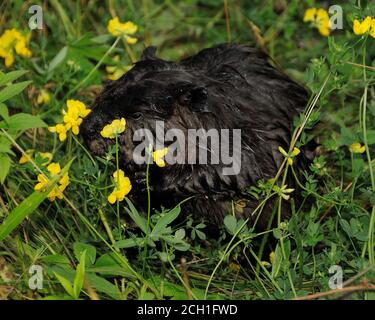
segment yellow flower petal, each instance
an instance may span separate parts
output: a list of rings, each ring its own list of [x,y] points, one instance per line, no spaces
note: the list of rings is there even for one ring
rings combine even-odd
[[[299,155],[301,151],[300,150],[299,148],[295,147],[294,148],[291,154],[293,157]]]
[[[61,168],[59,164],[57,163],[52,163],[47,166],[47,170],[52,174],[54,175],[58,174],[61,170]]]
[[[22,155],[19,160],[19,164],[24,164],[30,161],[30,159],[32,156],[34,152],[33,148],[25,151],[25,154],[22,154]]]
[[[275,259],[276,256],[274,251],[272,251],[269,255],[269,259],[272,265],[274,263]]]
[[[329,27],[325,26],[322,26],[318,28],[319,33],[323,36],[328,37],[330,35],[330,31]]]
[[[47,164],[52,160],[53,156],[51,153],[47,152],[39,152],[38,154],[41,158],[45,160],[43,163],[43,165],[46,165]]]
[[[102,129],[101,133],[102,137],[107,138],[114,138],[118,135],[125,131],[126,124],[126,120],[123,118],[119,119],[117,119],[113,120],[111,124],[107,125]]]
[[[165,167],[166,163],[165,162],[162,158],[168,153],[168,148],[166,147],[164,148],[159,150],[155,150],[152,155],[153,155],[153,160],[157,165],[157,166],[161,167]]]
[[[316,10],[317,12],[316,8],[310,8],[306,10],[305,13],[303,20],[305,22],[311,22],[315,20]]]
[[[129,22],[121,23],[118,18],[119,17],[115,17],[109,21],[107,27],[108,30],[112,35],[117,37],[120,36],[132,35],[133,34],[137,31],[138,27],[137,25],[132,22],[128,21]]]
[[[45,89],[41,89],[37,97],[36,102],[39,105],[44,105],[49,103],[51,99],[51,98],[48,92]]]
[[[133,44],[137,43],[138,39],[133,37],[127,36],[125,36],[125,38],[128,44]]]
[[[350,145],[349,150],[353,153],[364,153],[366,150],[365,146],[363,146],[359,143],[358,142],[354,143]]]
[[[355,19],[353,23],[353,31],[355,35],[361,35],[361,24],[359,20]]]

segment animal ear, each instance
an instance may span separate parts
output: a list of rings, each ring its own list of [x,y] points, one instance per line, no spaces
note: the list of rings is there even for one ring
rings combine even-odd
[[[146,48],[145,48],[141,56],[141,60],[153,60],[157,59],[156,55],[157,47],[155,46],[150,46]]]
[[[195,112],[203,112],[207,111],[207,105],[208,93],[205,87],[200,86],[196,86],[189,84],[178,88],[177,93],[177,99],[180,105],[186,106],[190,109]]]

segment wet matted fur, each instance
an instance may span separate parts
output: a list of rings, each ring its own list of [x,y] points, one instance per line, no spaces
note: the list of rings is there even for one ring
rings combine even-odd
[[[266,180],[275,176],[283,158],[278,149],[279,145],[287,149],[290,142],[293,118],[304,110],[308,97],[307,91],[269,63],[266,55],[258,50],[245,45],[224,44],[216,47],[202,50],[197,54],[178,62],[165,61],[156,57],[154,47],[147,48],[141,58],[130,71],[118,80],[108,83],[92,105],[93,111],[84,122],[82,130],[86,143],[94,154],[103,155],[114,141],[100,136],[100,130],[114,119],[124,117],[127,121],[126,131],[119,137],[120,166],[132,180],[133,188],[131,196],[141,208],[145,203],[144,177],[145,167],[136,165],[132,157],[136,143],[132,140],[135,129],[146,128],[155,131],[155,120],[165,121],[165,130],[177,128],[186,133],[188,129],[241,129],[241,169],[238,175],[222,175],[223,163],[207,165],[175,164],[160,168],[154,165],[150,168],[150,182],[152,189],[152,207],[171,207],[190,196],[195,197],[184,205],[183,211],[198,217],[203,217],[209,223],[216,226],[222,223],[223,217],[232,211],[234,201],[242,200],[247,206],[235,213],[248,218],[257,203],[245,190],[260,179]],[[266,207],[259,220],[258,227],[264,228],[268,221],[272,210]],[[300,161],[296,161],[296,168],[302,165]]]

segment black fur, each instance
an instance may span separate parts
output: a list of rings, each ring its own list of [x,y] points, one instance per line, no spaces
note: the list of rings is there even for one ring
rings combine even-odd
[[[246,210],[236,213],[248,217],[257,202],[251,199],[245,189],[260,179],[266,180],[274,177],[283,159],[277,147],[282,146],[287,149],[290,141],[293,117],[302,112],[307,102],[308,95],[307,91],[284,74],[270,65],[265,54],[249,46],[224,44],[213,48],[203,50],[197,54],[179,62],[169,62],[155,57],[155,47],[146,48],[140,61],[127,73],[121,78],[108,84],[94,102],[93,111],[83,123],[83,133],[87,144],[93,153],[103,155],[112,141],[101,137],[99,133],[104,126],[116,118],[124,117],[127,121],[127,128],[120,138],[120,164],[132,181],[134,188],[131,195],[137,199],[142,199],[146,192],[139,187],[145,167],[137,167],[132,160],[132,152],[135,145],[132,140],[133,132],[140,127],[148,128],[154,130],[155,120],[165,120],[165,129],[180,128],[185,132],[190,128],[220,129],[225,128],[242,130],[242,165],[240,174],[231,176],[222,175],[222,165],[172,165],[161,168],[152,165],[151,172],[152,200],[154,207],[161,205],[169,207],[190,196],[196,197],[184,205],[185,211],[199,217],[203,217],[209,222],[215,225],[222,223],[223,217],[232,210],[232,200],[246,199]],[[269,219],[270,210],[264,210],[257,226],[264,227]],[[138,200],[140,206],[145,201]]]

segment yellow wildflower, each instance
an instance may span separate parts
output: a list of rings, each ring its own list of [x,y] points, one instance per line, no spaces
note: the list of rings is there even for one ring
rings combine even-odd
[[[59,186],[55,187],[48,195],[48,197],[50,201],[54,201],[56,198],[63,199],[63,195],[62,193],[70,183],[68,173],[66,173],[59,181]],[[44,174],[39,174],[37,178],[39,182],[35,185],[34,190],[38,191],[42,190],[47,186],[49,181]],[[55,176],[61,172],[61,168],[59,164],[57,163],[52,163],[48,165],[47,169],[52,177]]]
[[[19,160],[19,164],[24,164],[30,161],[30,159],[32,156],[35,150],[31,149],[25,151],[25,154],[22,154],[22,155]]]
[[[295,190],[291,188],[287,188],[287,185],[283,185],[281,188],[277,185],[274,185],[273,187],[273,191],[274,191],[285,200],[289,200],[290,196],[289,194],[293,192]]]
[[[131,44],[135,44],[137,42],[137,38],[131,37],[128,35],[132,35],[137,32],[138,28],[138,26],[132,22],[130,21],[123,23],[119,21],[118,17],[115,17],[109,21],[108,24],[107,28],[110,33],[114,36],[119,37],[119,36],[123,36],[127,42],[127,43]]]
[[[315,17],[317,9],[315,8],[308,8],[305,12],[305,14],[303,20],[305,22],[313,22],[315,19]]]
[[[115,187],[113,191],[108,197],[108,202],[112,204],[113,204],[117,201],[121,201],[124,200],[125,196],[129,193],[132,188],[132,186],[129,178],[125,176],[123,171],[120,168],[119,170],[113,173],[114,180],[115,184]]]
[[[126,120],[123,118],[119,119],[117,119],[113,120],[111,124],[105,126],[102,130],[100,134],[105,138],[114,138],[120,134],[125,131],[126,124]]]
[[[365,146],[363,146],[359,143],[358,142],[351,144],[349,148],[350,152],[355,153],[364,153],[366,150]]]
[[[51,99],[50,94],[45,89],[41,89],[37,97],[36,102],[39,105],[44,105],[49,103]]]
[[[49,127],[48,130],[53,133],[58,133],[59,135],[59,140],[62,142],[66,140],[67,136],[67,128],[62,124],[58,124],[55,126]]]
[[[39,191],[43,189],[48,183],[48,181],[46,177],[44,175],[40,174],[39,174],[37,178],[39,183],[35,185],[34,190]]]
[[[371,37],[375,38],[375,18],[373,18],[372,21],[370,29],[370,33],[369,33]]]
[[[44,158],[44,160],[42,164],[43,166],[46,165],[52,161],[53,155],[51,153],[47,152],[38,152],[38,154],[43,160]]]
[[[64,141],[67,137],[67,132],[72,129],[73,134],[78,135],[79,133],[79,128],[83,121],[83,120],[92,110],[88,109],[84,103],[78,100],[67,100],[67,111],[63,110],[64,119],[63,117],[64,123],[58,124],[53,127],[49,127],[49,131],[58,133],[60,141]]]
[[[30,161],[30,159],[33,155],[35,151],[36,150],[30,149],[25,151],[25,155],[24,153],[19,160],[19,164],[24,164]],[[42,165],[47,165],[52,159],[52,154],[48,152],[38,152],[37,155],[41,158],[45,160],[46,161],[43,161]]]
[[[78,135],[79,133],[79,126],[82,124],[83,120],[91,111],[92,110],[88,109],[84,103],[78,100],[73,100],[69,99],[71,100],[67,100],[67,107],[68,111],[63,111],[64,116],[64,120],[65,126],[67,130],[72,130],[73,134]]]
[[[60,165],[57,163],[51,163],[47,168],[47,169],[51,174],[56,175],[56,174],[60,173],[61,169]]]
[[[271,267],[271,264],[267,261],[261,261],[262,267],[263,265],[266,269],[267,268]]]
[[[159,150],[155,150],[152,155],[153,155],[153,160],[157,165],[157,166],[161,167],[165,167],[165,162],[163,158],[168,152],[168,148],[166,147],[164,148]]]
[[[301,152],[299,148],[295,147],[293,149],[290,155],[280,146],[279,146],[278,150],[283,156],[287,158],[287,161],[289,165],[293,165],[293,158],[297,156]]]
[[[132,68],[132,66],[108,66],[107,65],[106,70],[108,74],[108,79],[109,79],[113,81],[117,80],[122,77],[122,76]]]
[[[354,34],[358,35],[362,35],[370,31],[370,35],[373,37],[375,37],[375,19],[369,16],[368,16],[361,22],[357,19],[356,18],[353,22],[353,30]]]
[[[83,119],[78,116],[78,114],[74,113],[69,113],[69,112],[64,115],[64,119],[65,127],[67,130],[72,130],[73,134],[78,135],[79,133],[79,127],[81,124],[83,120]]]
[[[67,105],[68,111],[67,113],[72,115],[76,115],[82,118],[84,118],[89,114],[91,113],[91,110],[87,108],[85,104],[82,102],[78,100],[74,100],[70,99],[71,100],[67,100]]]
[[[229,268],[234,271],[238,272],[240,269],[240,265],[236,263],[232,262],[229,264]]]
[[[32,53],[27,47],[29,40],[30,36],[23,36],[20,32],[15,29],[6,29],[0,37],[0,57],[4,58],[5,67],[10,67],[14,62],[14,51],[19,55],[26,58],[31,57]]]
[[[303,20],[306,24],[306,22],[311,22],[311,23],[314,27],[318,29],[319,33],[323,36],[327,36],[326,37],[330,35],[330,19],[327,11],[321,8],[319,9],[314,8],[310,8],[305,11],[305,14]]]
[[[269,255],[269,259],[272,265],[274,263],[275,259],[276,256],[274,251],[272,251]]]

